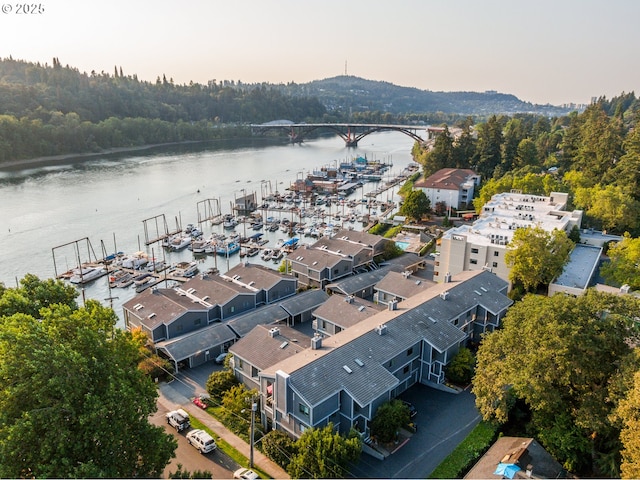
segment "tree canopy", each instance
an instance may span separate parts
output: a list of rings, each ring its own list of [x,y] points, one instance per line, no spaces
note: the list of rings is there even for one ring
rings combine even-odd
[[[79,309],[70,290],[61,281],[40,281],[29,274],[17,289],[4,289],[0,301],[4,309],[0,320],[0,382],[3,386],[0,396],[0,476],[12,478],[25,477],[105,477],[109,478],[151,476],[159,476],[174,454],[176,442],[160,428],[150,424],[147,417],[156,410],[157,389],[150,379],[138,367],[142,345],[127,332],[115,328],[116,320],[114,312],[95,301],[87,301],[86,306]],[[28,291],[36,294],[30,302],[17,301]]]
[[[473,392],[476,396],[476,404],[485,420],[505,423],[517,401],[525,404],[531,417],[525,428],[570,470],[577,473],[587,472],[617,476],[603,460],[618,453],[620,427],[610,416],[619,401],[627,394],[628,386],[622,381],[626,376],[621,366],[626,362],[633,366],[626,371],[638,371],[640,364],[633,356],[632,342],[637,340],[637,319],[640,315],[640,300],[633,297],[605,294],[590,290],[584,296],[574,297],[558,294],[552,297],[528,295],[511,307],[504,319],[502,328],[484,337],[477,354],[476,374],[473,381]]]
[[[603,265],[600,272],[606,281],[614,285],[621,286],[625,284],[629,285],[632,290],[640,289],[640,238],[632,238],[629,234],[625,234],[621,242],[613,243],[609,248],[607,254],[610,260]]]
[[[522,228],[515,230],[512,239],[509,243],[505,257],[505,261],[510,268],[509,277],[514,284],[522,285],[526,292],[534,291],[539,285],[547,285],[562,272],[564,266],[568,261],[573,244],[564,231],[556,229],[549,232],[537,226],[536,227]]]
[[[413,190],[409,192],[404,200],[404,202],[400,208],[399,213],[412,219],[419,220],[430,211],[430,202],[427,196],[422,190],[418,189],[419,190]]]
[[[346,437],[334,431],[333,424],[329,423],[325,428],[314,428],[306,430],[297,441],[295,445],[296,453],[292,458],[287,468],[287,472],[293,478],[345,478],[348,464],[358,459],[362,448],[361,441],[357,435]]]

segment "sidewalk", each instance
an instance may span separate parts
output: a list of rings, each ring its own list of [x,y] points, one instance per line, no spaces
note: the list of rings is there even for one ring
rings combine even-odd
[[[182,376],[179,381],[175,380],[169,383],[163,383],[159,385],[159,394],[158,403],[169,410],[181,408],[204,424],[248,459],[250,458],[250,446],[243,440],[231,432],[212,416],[192,403],[191,398],[206,391],[201,386],[196,384],[189,379]],[[280,467],[255,448],[254,449],[254,465],[275,479],[289,479],[287,473]]]

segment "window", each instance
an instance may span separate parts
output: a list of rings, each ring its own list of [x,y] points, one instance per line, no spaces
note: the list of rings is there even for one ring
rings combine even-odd
[[[194,325],[201,325],[202,321],[200,318],[194,320]]]
[[[497,262],[493,262],[492,264],[493,268],[497,268],[498,267],[498,263]]]
[[[299,405],[299,409],[300,413],[301,413],[308,416],[309,414],[309,408],[307,405],[300,403]]]
[[[403,373],[406,374],[409,372],[409,367],[410,369],[409,365],[406,365],[403,369]]]
[[[479,248],[471,248],[471,253],[473,254],[477,254],[479,250],[477,249]]]
[[[454,321],[454,325],[457,326],[459,325],[459,318],[456,318]]]
[[[407,352],[407,356],[410,356],[413,352],[413,347],[412,347],[408,349]]]
[[[494,251],[494,256],[497,257],[499,256],[499,251]]]
[[[470,264],[476,265],[478,263],[477,259],[470,259]]]

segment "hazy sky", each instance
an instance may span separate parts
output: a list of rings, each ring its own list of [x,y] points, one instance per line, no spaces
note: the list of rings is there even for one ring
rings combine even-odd
[[[51,64],[53,57],[82,71],[113,72],[114,66],[122,67],[125,74],[152,81],[163,74],[179,83],[226,79],[246,82],[299,83],[345,74],[356,76],[434,91],[475,91],[496,90],[535,103],[588,103],[591,98],[604,95],[609,98],[630,91],[640,92],[640,0],[326,0],[320,1],[298,0],[150,0],[108,1],[42,0],[43,14],[17,15],[18,4],[0,0],[0,56]]]

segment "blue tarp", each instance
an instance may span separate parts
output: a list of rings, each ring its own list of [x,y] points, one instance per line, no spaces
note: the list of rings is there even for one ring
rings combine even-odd
[[[509,479],[513,479],[516,473],[522,469],[520,467],[512,463],[506,464],[508,463],[499,463],[496,469],[493,473],[496,475],[500,475]]]
[[[289,240],[285,241],[283,245],[286,246],[292,246],[298,243],[299,239],[297,237]]]

